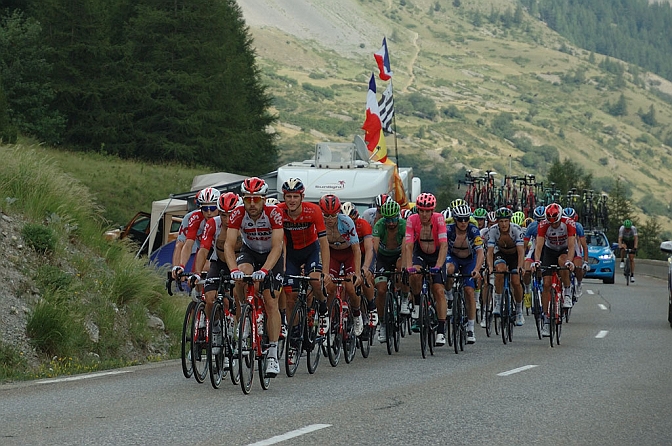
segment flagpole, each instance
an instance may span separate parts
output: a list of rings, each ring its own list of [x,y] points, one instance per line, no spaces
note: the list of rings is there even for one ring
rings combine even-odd
[[[393,113],[393,128],[394,140],[395,154],[395,158],[397,162],[397,166],[401,165],[400,160],[398,154],[397,136],[396,117],[396,113]],[[393,97],[393,88],[392,81],[390,78],[390,83],[392,87],[391,89],[392,93],[392,99]]]

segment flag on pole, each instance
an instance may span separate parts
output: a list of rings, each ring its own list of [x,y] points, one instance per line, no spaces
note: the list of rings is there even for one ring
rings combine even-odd
[[[385,36],[383,39],[382,46],[380,50],[374,53],[374,57],[376,61],[380,71],[379,76],[381,80],[386,81],[392,78],[393,73],[391,70],[390,65],[389,54]]]
[[[369,89],[367,94],[366,109],[366,116],[362,128],[366,133],[364,139],[367,145],[368,150],[370,154],[370,159],[384,163],[388,163],[387,154],[387,149],[381,121],[380,118],[378,104],[376,97],[376,87],[374,74],[372,73],[369,84]]]
[[[393,133],[392,123],[392,119],[394,115],[394,102],[392,88],[392,83],[390,82],[385,90],[382,94],[382,98],[378,103],[379,107],[379,111],[382,127],[384,132],[389,133]]]

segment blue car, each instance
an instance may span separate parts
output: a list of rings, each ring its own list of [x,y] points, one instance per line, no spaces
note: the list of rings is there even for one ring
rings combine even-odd
[[[583,276],[587,278],[602,279],[604,284],[613,284],[615,279],[616,257],[613,252],[610,244],[605,234],[600,231],[586,231],[585,233],[589,254],[588,262],[591,269]]]

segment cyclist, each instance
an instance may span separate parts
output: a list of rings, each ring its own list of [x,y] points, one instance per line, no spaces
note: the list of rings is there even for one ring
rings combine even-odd
[[[576,280],[576,284],[575,293],[577,298],[582,296],[582,280],[585,272],[590,270],[590,267],[588,263],[588,248],[584,229],[582,224],[578,220],[578,215],[574,208],[568,207],[563,209],[563,215],[573,220],[574,220],[576,228],[576,238],[575,257],[572,259],[575,266],[574,272]]]
[[[536,239],[538,226],[539,222],[545,219],[545,206],[539,205],[533,211],[534,221],[527,225],[524,237],[524,245],[526,249],[526,253],[524,263],[523,283],[524,289],[524,298],[526,307],[531,307],[531,289],[530,291],[532,263],[535,261],[534,254],[536,247]]]
[[[200,208],[186,215],[189,216],[186,227],[184,231],[184,242],[180,247],[178,256],[178,244],[176,243],[173,258],[174,265],[172,269],[173,278],[176,279],[178,275],[184,271],[185,266],[190,258],[196,242],[203,230],[207,219],[214,217],[218,214],[218,208],[217,206],[220,193],[217,189],[208,187],[199,192],[196,199]],[[194,269],[195,263],[192,267],[192,271],[199,273],[201,272]],[[182,235],[182,226],[179,231]],[[180,239],[180,235],[178,235],[178,240]]]
[[[476,208],[470,217],[475,221],[480,234],[483,241],[483,247],[487,246],[487,243],[483,233],[485,232],[487,224],[487,211],[483,208]],[[475,285],[476,285],[474,297],[476,306],[476,310],[479,311],[481,307],[480,302],[481,293],[484,288],[483,278],[480,273],[475,280]],[[483,319],[481,325],[485,327]]]
[[[480,232],[476,226],[470,223],[471,209],[466,203],[451,209],[455,223],[447,226],[448,251],[446,261],[447,274],[451,275],[458,270],[461,274],[471,275],[469,279],[464,279],[464,296],[468,320],[467,329],[467,344],[475,343],[474,323],[476,314],[476,308],[474,296],[474,290],[475,286],[474,279],[480,275],[480,270],[484,260],[483,243]],[[443,332],[441,318],[439,318],[439,326],[436,344],[441,345],[445,344],[445,319],[443,323]],[[447,291],[448,307],[452,306],[452,292],[453,278],[448,278],[445,287]],[[439,344],[439,334],[443,334],[443,344]]]
[[[574,259],[576,229],[573,220],[563,216],[561,206],[556,203],[551,203],[545,209],[545,220],[539,221],[535,246],[534,258],[538,260],[533,263],[533,268],[540,266],[563,265],[571,270],[575,269],[573,264],[569,259]],[[563,287],[563,308],[572,308],[569,271],[563,270],[559,272]],[[552,278],[552,271],[545,271],[543,277],[542,308],[547,309],[550,298],[550,289]],[[544,323],[541,336],[550,337],[549,321],[544,311]]]
[[[525,219],[524,213],[521,211],[517,211],[512,214],[510,219],[510,223],[516,225],[522,229]]]
[[[482,241],[487,253],[487,246],[490,226],[489,224],[490,214],[483,208],[479,208],[474,211],[474,216],[480,224],[480,220],[483,220],[483,227],[479,230]],[[488,286],[494,286],[494,277],[491,278],[490,281],[486,281],[482,274],[477,277],[478,282],[477,285],[480,284],[480,289],[475,289],[475,297],[477,308],[478,309],[480,305],[480,296],[489,296]],[[486,318],[482,316],[480,324],[481,328],[486,328]],[[489,298],[487,302],[484,303],[489,306]],[[492,217],[496,219],[494,212]],[[483,266],[481,269],[481,273],[483,273]]]
[[[518,224],[512,223],[513,216],[510,209],[503,207],[496,211],[497,225],[491,227],[489,231],[487,261],[489,271],[503,272],[507,271],[511,272],[510,282],[516,308],[516,325],[521,327],[524,323],[522,308],[523,290],[518,272],[522,270],[525,255],[524,248],[523,232]],[[504,283],[504,276],[496,273],[495,278],[494,306],[493,314],[497,316],[501,314],[501,299]],[[516,219],[520,221],[520,216]]]
[[[281,320],[276,297],[280,290],[282,283],[280,279],[283,274],[283,213],[275,206],[267,206],[264,199],[269,187],[264,180],[257,177],[252,177],[244,180],[241,186],[241,192],[243,196],[243,205],[235,207],[230,216],[224,248],[226,262],[231,272],[232,279],[237,280],[236,292],[240,300],[244,294],[242,279],[244,275],[252,275],[255,281],[260,282],[267,319],[267,328],[269,343],[266,371],[266,376],[275,377],[280,371],[277,355],[277,345],[281,329]],[[243,243],[240,253],[236,258],[234,247],[239,234]]]
[[[354,318],[354,327],[355,335],[359,336],[363,331],[363,320],[360,309],[361,302],[359,297],[354,289],[362,284],[362,276],[357,276],[357,272],[361,271],[361,251],[355,225],[351,218],[340,212],[341,204],[339,198],[332,194],[326,194],[321,197],[319,204],[324,216],[330,251],[329,273],[334,277],[345,275],[351,277],[351,281],[344,283],[345,291],[349,298],[350,304]],[[336,285],[331,283],[327,290],[329,296],[334,296]]]
[[[304,201],[305,186],[300,178],[290,178],[281,185],[284,201],[277,206],[283,216],[283,226],[285,238],[285,275],[301,275],[302,271],[314,279],[325,278],[325,284],[330,278],[323,276],[323,264],[329,264],[330,255],[325,224],[321,209],[318,205]],[[317,285],[312,287],[314,293],[319,301],[319,312],[323,326],[328,328],[328,310],[325,296],[323,295],[321,286]],[[287,298],[288,310],[291,314],[295,303],[298,286],[292,279],[286,279],[283,289],[283,293]],[[280,307],[283,328],[286,332],[286,313]]]
[[[375,225],[373,229],[373,249],[376,254],[376,263],[375,272],[392,271],[401,271],[402,267],[401,256],[403,243],[406,232],[406,221],[400,218],[400,205],[394,201],[388,201],[381,206],[382,217]],[[384,314],[385,300],[388,277],[378,274],[375,278],[376,302],[378,314]],[[400,313],[406,315],[410,314],[408,296],[409,288],[397,278],[396,287],[402,291],[402,299]],[[382,343],[386,341],[386,326],[382,323],[379,330],[378,340]]]
[[[405,237],[402,248],[403,262],[408,272],[412,272],[423,267],[430,268],[432,279],[431,290],[435,300],[439,320],[443,320],[443,330],[440,337],[437,333],[437,345],[441,340],[445,345],[445,324],[447,313],[446,297],[444,293],[444,274],[448,244],[444,217],[439,213],[434,211],[436,207],[436,197],[430,193],[421,193],[416,200],[417,214],[413,214],[407,219]],[[413,274],[409,279],[410,288],[414,298],[414,305],[412,315],[414,331],[419,331],[418,319],[420,306],[420,293],[422,285],[422,276]]]
[[[406,219],[413,213],[411,209],[402,209],[400,213],[400,217],[404,219]]]
[[[379,194],[375,199],[374,206],[364,211],[360,216],[369,223],[372,228],[375,224],[382,216],[380,212],[380,208],[382,204],[393,199],[390,195],[386,194]]]
[[[473,211],[472,217],[476,220],[478,230],[480,231],[482,230],[486,227],[487,223],[487,211],[483,208],[478,208]]]
[[[355,224],[356,231],[360,242],[362,265],[362,272],[367,282],[368,286],[362,287],[362,291],[367,301],[368,320],[363,322],[367,323],[371,322],[375,326],[378,322],[378,314],[374,297],[374,277],[373,275],[376,255],[373,248],[373,241],[372,228],[367,221],[360,217],[356,206],[350,202],[345,202],[341,204],[341,212],[351,218]]]
[[[618,232],[618,244],[621,250],[620,268],[624,268],[625,249],[635,250],[628,254],[628,259],[630,263],[630,281],[634,283],[635,256],[638,245],[638,239],[637,228],[633,225],[631,220],[625,219]]]

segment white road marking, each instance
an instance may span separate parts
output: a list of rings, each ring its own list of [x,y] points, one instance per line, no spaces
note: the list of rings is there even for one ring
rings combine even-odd
[[[605,330],[601,330],[595,337],[595,338],[599,338],[598,339],[606,337],[606,336],[608,333],[609,332]]]
[[[248,445],[249,446],[262,446],[275,444],[293,438],[312,432],[332,426],[329,424],[314,424],[302,428],[279,435]]]
[[[113,371],[96,373],[72,376],[61,378],[48,379],[36,381],[37,384],[46,384],[64,382],[74,381],[98,377],[103,376],[114,375],[128,373],[132,372],[129,370],[122,370],[120,371]]]
[[[507,376],[524,371],[537,367],[539,366],[537,365],[528,365],[526,366],[520,367],[518,368],[503,372],[497,374],[497,376]]]
[[[607,310],[608,309],[606,305],[602,304],[598,304],[598,307],[603,310]]]
[[[590,290],[586,290],[587,293],[593,295],[594,293],[593,291],[589,289]]]

